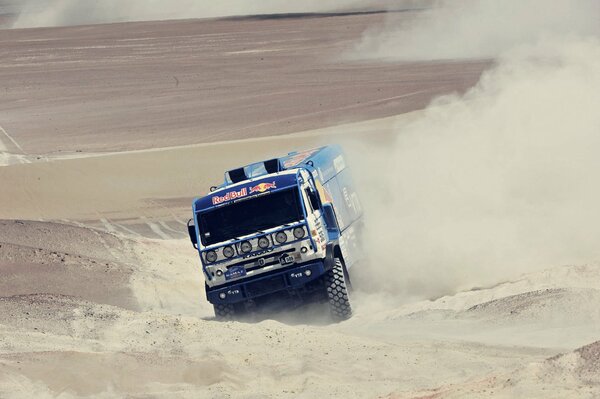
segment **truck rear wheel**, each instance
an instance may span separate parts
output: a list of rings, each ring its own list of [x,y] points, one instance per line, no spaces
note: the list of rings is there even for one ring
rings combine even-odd
[[[348,294],[348,291],[342,263],[339,258],[334,258],[334,267],[325,276],[325,283],[331,314],[334,319],[338,321],[349,319],[352,315],[352,310]]]
[[[235,308],[233,304],[214,304],[214,310],[216,319],[221,320],[231,320],[234,318],[235,312]]]

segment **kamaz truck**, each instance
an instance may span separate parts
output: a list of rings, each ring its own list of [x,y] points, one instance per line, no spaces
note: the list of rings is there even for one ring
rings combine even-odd
[[[348,294],[350,287],[350,270],[360,258],[359,238],[362,210],[342,151],[339,146],[332,145],[316,149],[291,153],[286,156],[255,163],[226,172],[224,184],[211,188],[210,194],[193,200],[193,218],[188,221],[188,231],[193,245],[198,251],[204,274],[207,300],[213,304],[216,317],[220,319],[234,318],[281,295],[302,302],[319,298],[328,303],[334,320],[343,320],[351,317],[352,309]]]

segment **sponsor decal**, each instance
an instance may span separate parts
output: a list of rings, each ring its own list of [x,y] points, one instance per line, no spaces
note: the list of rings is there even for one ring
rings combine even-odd
[[[317,190],[319,193],[322,202],[325,203],[332,203],[333,201],[332,197],[326,188],[321,184],[319,180],[316,181]]]
[[[277,188],[276,187],[276,183],[274,180],[272,183],[268,183],[264,182],[250,188],[250,194],[257,193],[263,193],[271,189]]]
[[[246,275],[246,271],[244,267],[242,266],[234,266],[230,268],[225,272],[225,279],[228,280],[245,276]]]
[[[213,205],[217,205],[225,202],[244,197],[248,195],[248,191],[247,188],[243,188],[238,191],[231,191],[222,196],[217,195],[212,197],[212,201]]]
[[[252,187],[247,188],[245,187],[239,190],[230,191],[223,195],[216,195],[212,197],[212,204],[217,205],[234,200],[246,197],[249,195],[259,193],[263,193],[275,188],[277,188],[275,181],[271,182],[272,183],[264,182],[256,185]]]
[[[286,160],[285,160],[283,164],[285,168],[289,168],[295,166],[296,166],[303,162],[319,150],[317,149],[313,150],[312,150],[301,152],[292,156]]]
[[[339,155],[339,156],[335,158],[333,162],[334,168],[337,173],[340,173],[345,167],[345,163],[344,159],[342,155]]]
[[[250,254],[243,256],[242,259],[247,259],[263,255],[267,253],[273,252],[275,250],[272,248],[270,248],[268,249]]]

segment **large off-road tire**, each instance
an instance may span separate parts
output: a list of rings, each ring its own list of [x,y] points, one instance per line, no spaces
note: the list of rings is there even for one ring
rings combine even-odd
[[[348,294],[348,290],[344,273],[344,269],[341,260],[338,258],[334,258],[334,267],[325,276],[325,285],[331,314],[334,320],[339,321],[349,319],[352,315],[352,310]]]
[[[235,308],[233,304],[213,304],[214,308],[215,316],[217,320],[231,320],[234,318],[235,314]]]

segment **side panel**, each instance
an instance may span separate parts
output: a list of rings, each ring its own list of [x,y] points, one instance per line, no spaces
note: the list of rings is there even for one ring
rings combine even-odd
[[[340,247],[347,269],[351,268],[355,263],[359,261],[364,257],[364,253],[362,245],[362,240],[361,238],[363,225],[361,219],[347,228],[340,237],[339,240]]]
[[[352,177],[348,169],[345,169],[336,175],[341,194],[341,200],[335,203],[334,206],[341,209],[343,208],[350,224],[351,224],[361,218],[362,214],[362,207],[358,197]]]
[[[327,182],[345,168],[344,156],[340,147],[336,145],[331,145],[322,148],[309,159],[313,164],[323,182]]]
[[[331,197],[338,220],[342,232],[349,226],[361,218],[362,214],[362,208],[359,200],[349,171],[344,169],[324,185],[327,192]]]
[[[336,172],[324,185],[325,193],[322,197],[324,201],[328,200],[332,202],[338,221],[341,232],[339,243],[346,266],[349,268],[361,258],[363,253],[361,246],[362,220],[362,207],[360,203],[350,171],[345,166],[345,162],[342,155],[337,155],[332,163]]]
[[[283,166],[287,169],[291,169],[297,167],[305,167],[310,166],[317,172],[319,177],[322,182],[327,182],[345,167],[342,149],[337,145],[330,145],[320,148],[301,152],[281,158]]]

